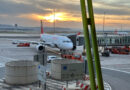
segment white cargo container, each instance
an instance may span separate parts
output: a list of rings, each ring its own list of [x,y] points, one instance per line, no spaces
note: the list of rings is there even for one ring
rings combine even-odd
[[[84,74],[84,65],[81,61],[71,60],[54,60],[53,62],[52,60],[51,67],[51,74],[52,78],[65,81],[78,80],[82,79]]]

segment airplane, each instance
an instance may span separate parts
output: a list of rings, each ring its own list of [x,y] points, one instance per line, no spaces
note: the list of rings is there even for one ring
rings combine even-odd
[[[17,43],[23,43],[36,44],[36,50],[41,52],[42,51],[44,50],[44,46],[48,46],[53,48],[57,48],[61,50],[59,51],[73,50],[77,49],[76,48],[76,46],[74,46],[72,41],[71,40],[71,39],[66,36],[63,36],[51,34],[45,34],[43,28],[43,23],[41,19],[41,31],[40,38],[40,42],[34,41],[19,40],[13,42],[11,43],[17,44],[15,43],[19,44]]]
[[[114,34],[119,35],[128,35],[128,33],[126,32],[120,32],[116,30],[115,30]]]

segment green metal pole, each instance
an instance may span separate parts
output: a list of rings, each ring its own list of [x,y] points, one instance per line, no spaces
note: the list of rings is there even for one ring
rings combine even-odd
[[[88,6],[89,15],[91,23],[91,33],[92,41],[93,45],[92,43],[93,47],[93,49],[95,61],[96,72],[98,84],[98,89],[100,90],[104,90],[104,88],[102,76],[101,68],[99,55],[98,50],[97,40],[95,28],[94,15],[93,11],[92,0],[87,0]]]
[[[90,78],[90,82],[91,90],[96,90],[95,78],[93,64],[91,52],[90,41],[89,36],[88,23],[86,17],[87,17],[86,12],[85,0],[80,0],[81,8],[82,15],[82,19],[84,31],[85,42],[86,52],[88,62],[88,66]]]

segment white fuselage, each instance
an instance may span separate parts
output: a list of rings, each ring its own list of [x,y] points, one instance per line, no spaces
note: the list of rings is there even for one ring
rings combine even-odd
[[[64,50],[68,50],[73,49],[73,43],[72,42],[68,37],[64,36],[55,35],[47,34],[41,34],[41,39],[40,37],[41,41],[42,41],[51,46],[54,47]]]
[[[126,32],[117,32],[118,35],[128,35],[128,33]]]

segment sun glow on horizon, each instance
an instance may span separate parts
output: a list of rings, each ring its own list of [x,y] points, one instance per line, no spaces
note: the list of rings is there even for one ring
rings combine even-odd
[[[69,13],[61,12],[57,12],[54,14],[49,14],[41,16],[40,15],[38,16],[39,18],[47,21],[47,22],[51,22],[51,23],[55,21],[68,21],[81,22],[81,17],[76,17]]]
[[[43,16],[43,20],[44,19],[50,22],[54,22],[56,20],[62,21],[64,18],[63,19],[64,13],[54,13],[56,14],[52,14],[45,16]]]
[[[48,26],[51,22],[52,24],[55,20],[57,24],[57,25],[61,25],[61,23],[66,23],[64,24],[68,23],[71,24],[69,23],[73,23],[73,26],[75,23],[75,26],[78,22],[78,24],[82,24],[82,17],[79,15],[63,12],[56,12],[55,15],[51,13],[52,14],[48,13],[50,14],[34,14],[36,13],[30,14],[23,14],[16,17],[20,18],[24,18],[37,21],[42,20],[47,23],[48,23]],[[126,15],[124,16],[110,15],[106,15],[105,18],[105,26],[117,27],[121,25],[121,24],[125,26],[129,26],[130,22],[130,16]],[[95,19],[95,24],[100,25],[102,26],[103,22],[103,16],[105,15],[101,14],[96,14],[94,15]]]
[[[54,14],[56,15],[52,14],[48,14],[44,15],[40,14],[24,14],[17,16],[20,18],[27,18],[35,20],[45,20],[46,22],[50,22],[51,23],[55,21],[59,21],[63,22],[61,21],[72,22],[81,22],[82,21],[81,17],[72,15],[71,13],[58,12],[56,13]]]

